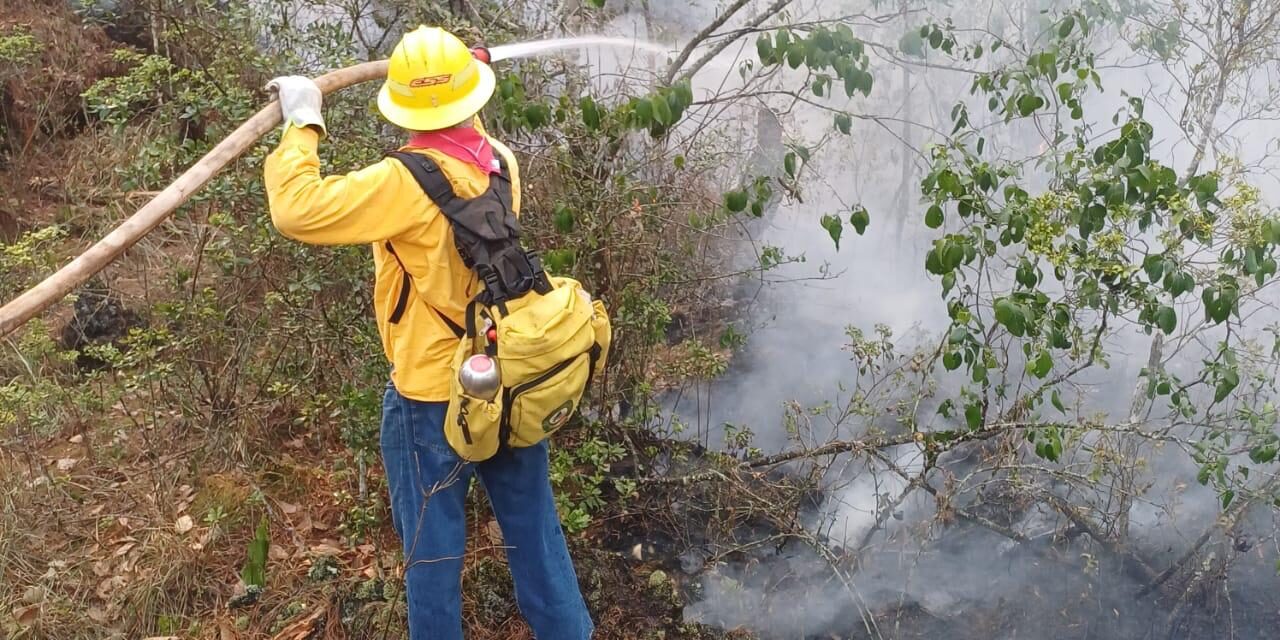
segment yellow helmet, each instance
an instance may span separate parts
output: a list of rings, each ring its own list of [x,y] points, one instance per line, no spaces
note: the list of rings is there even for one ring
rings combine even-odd
[[[441,28],[422,26],[406,34],[394,49],[389,60],[387,78],[378,96],[378,110],[392,123],[409,130],[426,131],[447,128],[462,122],[479,111],[492,96],[495,86],[495,77],[489,66],[476,59],[471,50],[457,37]]]

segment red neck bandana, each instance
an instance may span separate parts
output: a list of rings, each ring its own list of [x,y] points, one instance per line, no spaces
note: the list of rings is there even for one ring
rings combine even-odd
[[[485,137],[472,127],[459,127],[450,129],[413,133],[408,142],[408,147],[437,150],[461,161],[469,163],[491,174],[498,173],[499,168],[495,158],[493,147]]]

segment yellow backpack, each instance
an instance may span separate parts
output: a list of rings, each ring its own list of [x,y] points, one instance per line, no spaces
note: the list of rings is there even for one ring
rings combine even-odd
[[[453,327],[461,340],[453,358],[449,405],[444,424],[446,439],[462,459],[479,462],[493,456],[502,446],[523,447],[535,445],[566,424],[577,410],[592,379],[604,368],[611,341],[611,324],[602,301],[593,299],[575,279],[547,276],[537,255],[520,246],[520,226],[512,211],[510,178],[504,161],[500,172],[491,176],[489,190],[473,199],[458,197],[436,163],[423,154],[397,152],[390,155],[405,164],[424,191],[450,220],[457,247],[466,265],[475,270],[485,287],[468,305],[465,327]],[[463,371],[473,356],[487,356],[486,363],[496,364],[498,384],[484,393],[469,390]]]

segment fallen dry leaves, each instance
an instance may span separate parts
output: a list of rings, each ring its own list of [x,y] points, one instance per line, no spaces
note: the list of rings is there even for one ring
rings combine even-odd
[[[40,604],[25,605],[27,606],[18,607],[13,610],[13,617],[18,624],[25,626],[33,625],[38,617],[40,610]]]
[[[194,499],[195,491],[189,484],[182,484],[178,489],[175,498],[176,507],[175,511],[180,514],[186,511],[189,507]]]
[[[105,578],[99,582],[95,589],[95,593],[100,600],[109,601],[113,594],[128,583],[128,579],[120,575],[115,575]]]
[[[311,639],[323,622],[325,611],[324,607],[313,605],[311,613],[304,618],[287,626],[271,640],[306,640]]]
[[[340,556],[344,550],[336,540],[324,540],[317,544],[311,545],[310,550],[314,555],[323,555]]]

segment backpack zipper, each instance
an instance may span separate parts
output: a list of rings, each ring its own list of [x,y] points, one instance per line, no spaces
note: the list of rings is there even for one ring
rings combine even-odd
[[[544,383],[551,378],[563,371],[587,353],[581,353],[558,363],[548,370],[534,379],[513,388],[503,388],[503,406],[500,426],[499,443],[502,448],[508,446],[511,431],[510,416],[514,399],[527,391]]]
[[[513,398],[525,392],[529,389],[540,385],[549,379],[562,371],[584,355],[582,353],[560,362],[536,378],[532,380],[517,386],[512,389],[511,397]]]

